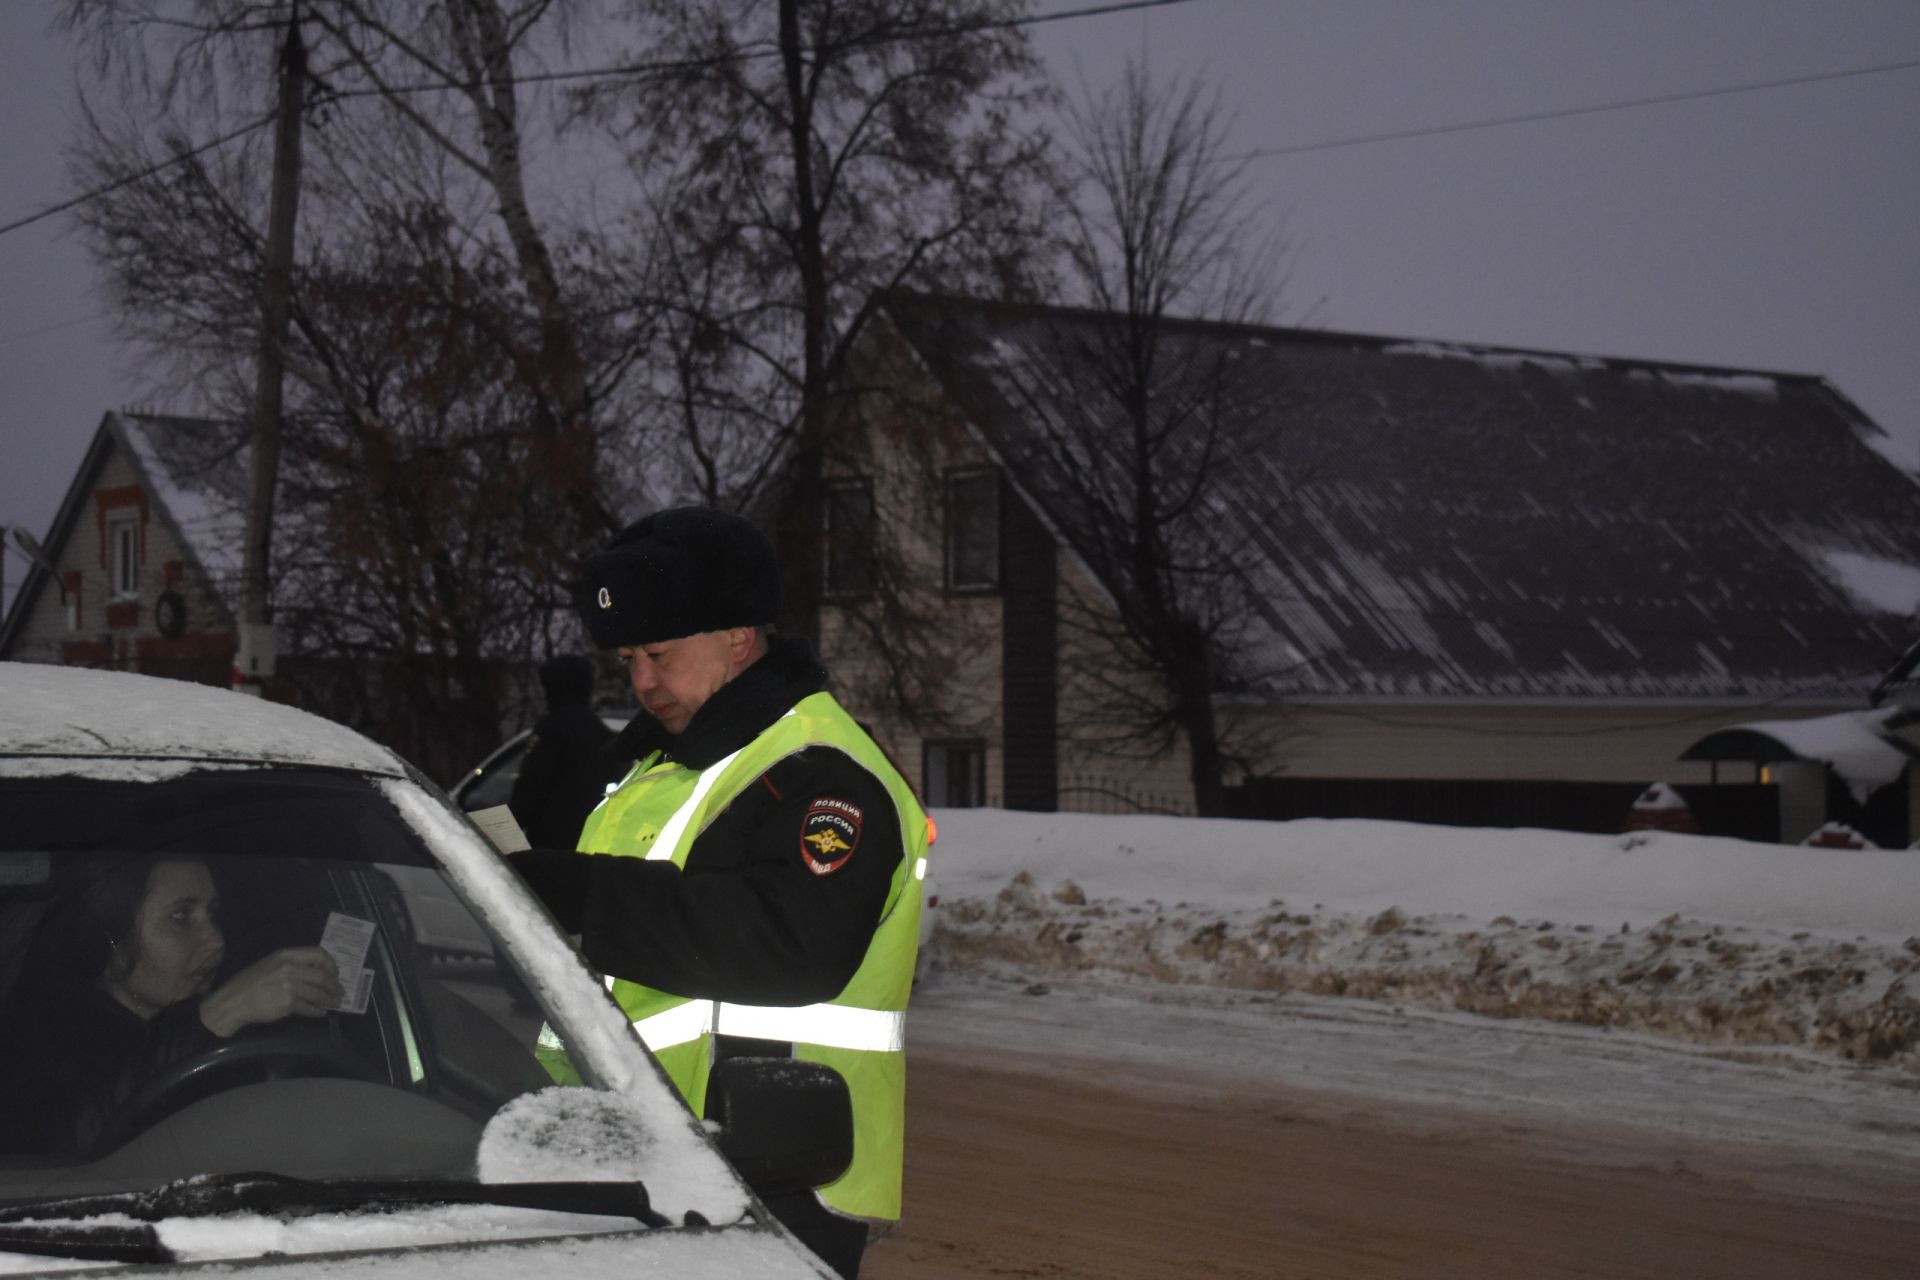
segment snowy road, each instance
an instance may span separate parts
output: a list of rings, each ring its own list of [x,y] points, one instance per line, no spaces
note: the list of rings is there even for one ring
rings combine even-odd
[[[916,995],[911,1016],[907,1224],[872,1252],[867,1274],[878,1280],[986,1275],[1161,1276],[1759,1276],[1920,1274],[1920,1086],[1909,1070],[1855,1067],[1795,1051],[1719,1050],[1562,1024],[1488,1019],[1343,1000],[1168,986],[1018,985],[943,973]]]

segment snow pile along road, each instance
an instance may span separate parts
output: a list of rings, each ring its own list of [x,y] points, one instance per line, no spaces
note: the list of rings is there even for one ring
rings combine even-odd
[[[935,965],[1033,981],[1066,974],[1268,991],[1293,991],[1633,1030],[1712,1044],[1789,1047],[1920,1071],[1920,851],[1829,851],[1658,833],[1616,837],[1359,821],[1250,822],[965,810],[942,812],[935,864],[941,899],[933,945]]]

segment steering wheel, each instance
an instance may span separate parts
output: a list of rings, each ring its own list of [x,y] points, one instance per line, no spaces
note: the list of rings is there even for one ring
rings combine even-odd
[[[228,1040],[176,1062],[146,1080],[104,1125],[96,1151],[112,1151],[128,1138],[187,1105],[241,1084],[296,1077],[339,1077],[384,1083],[386,1078],[342,1044],[321,1031],[287,1028]]]

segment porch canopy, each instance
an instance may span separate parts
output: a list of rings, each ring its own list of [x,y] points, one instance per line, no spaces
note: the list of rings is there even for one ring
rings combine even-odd
[[[1901,777],[1910,760],[1920,758],[1920,751],[1894,731],[1920,720],[1920,712],[1910,707],[1889,706],[1801,719],[1760,721],[1727,727],[1703,736],[1679,755],[1681,761],[1748,761],[1757,765],[1804,760],[1827,764],[1847,785],[1856,800],[1864,805],[1870,795]]]

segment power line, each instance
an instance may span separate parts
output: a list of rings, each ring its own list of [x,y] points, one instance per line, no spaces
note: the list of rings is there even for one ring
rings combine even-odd
[[[369,96],[386,96],[476,88],[482,83],[508,85],[677,73],[773,56],[778,50],[735,51],[705,58],[670,60],[541,73],[525,73],[486,82],[441,82],[332,91],[321,96],[323,101]],[[938,28],[911,28],[854,44],[884,44],[1029,26],[1187,4],[1194,0],[1117,0],[1107,3],[1042,14]],[[0,226],[0,236],[18,230],[147,178],[271,123],[274,118],[270,115],[198,145],[167,160]]]
[[[1238,154],[1237,159],[1266,158],[1392,141],[1412,139],[1660,105],[1864,76],[1920,67],[1920,59],[1845,70],[1819,73],[1595,104],[1401,130],[1273,148],[1262,148]]]
[[[96,312],[91,314],[51,323],[31,329],[9,334],[0,335],[0,342],[12,342],[25,340],[85,324],[98,322],[106,318],[102,313]]]
[[[329,99],[439,92],[493,85],[519,85],[584,80],[644,77],[704,70],[739,62],[759,60],[779,56],[779,49],[762,45],[701,57],[659,60],[542,72],[527,72],[488,81],[458,82],[437,81],[419,84],[350,89],[328,94]],[[942,26],[909,27],[847,42],[847,48],[873,47],[1039,25],[1187,4],[1195,0],[1115,0],[1115,2],[1014,18],[965,22]]]
[[[145,169],[81,193],[71,198],[0,226],[0,236],[12,232],[155,175],[273,122],[274,116],[270,114],[234,130],[203,142]]]
[[[1394,141],[1415,139],[1719,97],[1920,68],[1920,58],[1878,65],[1585,105],[1245,151],[1229,158],[1246,161]],[[734,51],[705,58],[666,60],[546,72],[522,73],[490,83],[509,85],[675,74],[774,56],[775,50]],[[863,42],[876,45],[1095,17],[1188,4],[1194,0],[1119,0],[1115,2],[1016,18],[938,28],[911,28]],[[156,174],[271,123],[269,115],[203,143],[155,165],[0,226],[2,236]],[[465,83],[438,83],[362,88],[329,92],[325,100],[449,91],[478,86]]]

